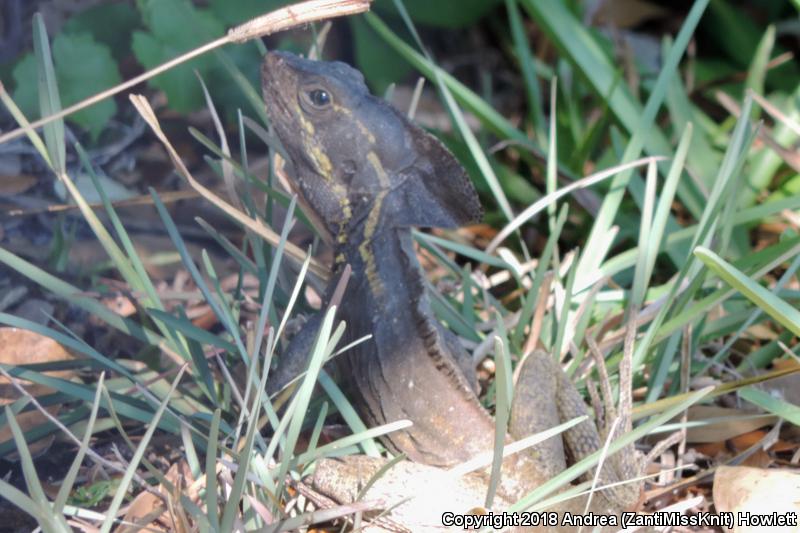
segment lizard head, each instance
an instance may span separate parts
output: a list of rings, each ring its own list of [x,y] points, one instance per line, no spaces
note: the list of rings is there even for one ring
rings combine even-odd
[[[267,53],[262,69],[262,84],[268,115],[294,169],[292,180],[304,199],[334,234],[353,220],[363,219],[378,205],[381,211],[380,224],[455,227],[478,219],[481,214],[480,204],[471,182],[453,155],[434,137],[412,123],[383,100],[371,95],[360,72],[341,62],[312,61],[289,53],[276,51]]]

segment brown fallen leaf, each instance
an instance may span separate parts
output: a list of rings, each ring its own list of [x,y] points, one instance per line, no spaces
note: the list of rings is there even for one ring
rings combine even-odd
[[[745,466],[759,468],[768,468],[774,464],[774,458],[766,451],[762,449],[757,449],[756,451],[748,454],[740,464],[741,466]]]
[[[760,385],[760,388],[790,403],[796,404],[800,404],[800,373],[797,373],[770,380]],[[796,368],[800,363],[793,359],[774,360],[772,367],[776,369],[783,369]]]
[[[15,365],[45,363],[75,359],[67,350],[54,340],[34,332],[16,328],[4,327],[0,329],[0,364]],[[15,417],[23,432],[25,432],[46,422],[46,416],[38,410],[30,410],[16,415]],[[5,376],[0,375],[0,406],[11,404],[23,395]],[[34,397],[41,396],[55,392],[52,388],[32,383],[26,380],[18,380],[27,392]],[[28,444],[32,455],[38,455],[46,451],[56,435],[51,436]],[[44,372],[46,375],[70,380],[76,373],[72,370]],[[0,443],[12,439],[11,429],[6,425],[0,428]],[[57,404],[45,408],[50,414],[57,415],[61,406]],[[18,456],[14,454],[7,457],[15,460]]]
[[[713,458],[717,458],[722,454],[731,453],[728,449],[725,441],[718,441],[716,442],[695,444],[693,447],[695,450],[703,455]]]
[[[141,259],[148,274],[156,281],[165,280],[170,280],[175,276],[176,272],[185,268],[173,243],[167,235],[156,235],[136,234],[132,239],[135,250]],[[106,252],[96,240],[79,240],[72,244],[69,251],[69,270],[78,272],[90,270],[108,259]],[[231,270],[230,263],[219,254],[208,250],[207,253],[217,273],[222,276]],[[205,247],[188,241],[185,245],[190,255],[198,264],[202,264],[202,253]]]
[[[713,406],[698,405],[691,407],[688,411],[688,421],[711,420],[709,424],[687,428],[687,442],[694,443],[713,443],[728,440],[751,432],[755,430],[775,423],[778,419],[774,415],[760,414],[738,409]]]
[[[33,176],[25,174],[18,174],[16,175],[0,175],[0,197],[10,197],[25,192],[37,183],[37,178]]]
[[[148,491],[143,491],[137,495],[129,506],[124,517],[124,523],[137,525],[120,525],[114,533],[131,533],[144,530],[163,533],[191,531],[187,512],[179,502],[182,495],[196,502],[199,492],[186,489],[195,482],[190,469],[186,461],[181,461],[171,466],[165,476],[166,480],[173,485],[171,489],[162,483],[157,489],[159,493],[163,495],[163,499]]]
[[[631,28],[649,20],[662,18],[668,15],[669,11],[657,3],[640,0],[609,0],[601,3],[601,7],[595,12],[594,22],[598,24],[611,24],[618,28]]]

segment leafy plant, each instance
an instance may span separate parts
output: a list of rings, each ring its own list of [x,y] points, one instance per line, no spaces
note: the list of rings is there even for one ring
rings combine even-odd
[[[137,31],[133,33],[131,45],[135,55],[145,68],[151,69],[166,61],[222,35],[225,27],[209,12],[195,8],[188,0],[139,0],[138,5],[141,11],[143,21],[148,31]],[[165,92],[171,107],[180,112],[197,109],[204,101],[193,70],[202,78],[210,79],[215,64],[213,57],[207,56],[193,60],[187,64],[179,66],[153,79],[151,84]]]
[[[120,75],[109,47],[96,41],[88,32],[73,33],[61,33],[53,41],[52,46],[54,67],[64,105],[70,105],[120,82]],[[36,87],[36,61],[32,53],[22,59],[13,70],[15,84],[14,99],[26,114],[34,118],[38,116],[38,94],[31,88]],[[109,119],[116,113],[117,107],[114,100],[107,99],[92,107],[83,110],[71,116],[72,120],[89,131],[94,139],[98,136]]]

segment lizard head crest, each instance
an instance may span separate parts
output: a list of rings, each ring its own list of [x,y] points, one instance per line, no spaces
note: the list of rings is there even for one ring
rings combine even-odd
[[[262,69],[262,84],[268,114],[294,168],[292,179],[307,203],[334,233],[350,222],[364,217],[379,200],[383,202],[385,212],[381,217],[380,225],[454,227],[477,220],[481,215],[480,203],[468,177],[453,155],[434,137],[412,123],[383,100],[371,95],[360,72],[341,62],[311,61],[290,53],[277,51],[267,53]]]

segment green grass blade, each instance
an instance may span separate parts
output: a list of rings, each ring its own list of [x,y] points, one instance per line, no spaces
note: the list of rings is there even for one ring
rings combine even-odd
[[[355,409],[332,378],[324,371],[324,370],[320,372],[318,381],[347,424],[355,434],[364,434],[369,430],[359,416]],[[380,457],[380,452],[373,438],[369,438],[360,443],[363,449],[364,453],[372,457]]]
[[[33,39],[34,51],[37,62],[39,100],[41,116],[46,117],[61,111],[61,105],[49,42],[43,18],[40,13],[36,13],[33,18]],[[65,134],[63,118],[49,122],[44,126],[43,131],[46,144],[53,170],[57,174],[63,173],[66,169]]]
[[[680,330],[687,324],[704,316],[716,305],[720,304],[735,293],[735,289],[723,287],[673,312],[670,318],[661,322],[656,334],[654,342],[659,342],[676,331]],[[777,244],[754,253],[746,258],[740,259],[735,265],[740,269],[753,269],[749,274],[752,278],[759,279],[771,270],[790,260],[800,252],[800,237],[784,240]],[[758,262],[755,268],[748,259],[755,258]]]
[[[12,117],[23,130],[31,143],[37,152],[51,169],[53,164],[47,148],[43,140],[30,125],[30,123],[19,108],[10,97],[1,84],[0,87],[0,99],[8,110]]]
[[[564,346],[565,340],[567,336],[567,329],[570,323],[570,313],[574,291],[575,278],[577,270],[577,263],[573,262],[568,272],[564,289],[564,299],[557,322],[556,337],[552,347],[552,354],[553,358],[559,361],[562,354],[568,351],[569,346]]]
[[[715,353],[713,357],[709,358],[705,365],[700,369],[699,374],[704,374],[711,366],[719,364],[729,355],[731,349],[734,345],[749,328],[763,318],[763,310],[756,308],[751,310],[747,310],[748,317],[739,326],[735,333],[729,336],[722,347]],[[797,255],[775,285],[771,290],[772,293],[777,295],[789,281],[793,278],[800,267],[800,255]],[[744,364],[748,364],[753,362],[750,356],[741,362]],[[778,355],[777,351],[774,357]]]
[[[406,419],[397,421],[356,432],[352,434],[314,449],[311,449],[298,455],[296,461],[299,464],[306,464],[321,457],[334,456],[346,451],[351,447],[357,445],[362,447],[366,444],[383,435],[411,427],[412,423]],[[377,451],[375,456],[378,456]]]
[[[69,495],[71,491],[89,446],[101,400],[101,392],[104,385],[105,377],[104,371],[100,375],[96,384],[96,391],[92,407],[81,444],[77,454],[62,482],[53,505],[53,513],[57,515],[61,515]]]
[[[139,464],[148,448],[148,445],[159,424],[160,419],[163,415],[176,388],[183,376],[186,366],[184,366],[179,371],[171,386],[169,391],[154,414],[145,433],[142,437],[118,486],[110,504],[105,511],[106,517],[100,529],[100,533],[108,533],[116,520],[116,515],[128,491],[128,489]]]
[[[284,457],[280,465],[277,476],[279,487],[283,487],[283,479],[291,465],[290,459],[294,451],[313,391],[317,381],[317,377],[328,355],[327,348],[332,335],[333,324],[335,316],[336,306],[331,306],[325,314],[320,327],[316,340],[312,349],[307,373],[297,393],[296,400],[297,404],[288,428],[284,450]]]
[[[28,490],[37,506],[44,508],[50,504],[45,494],[34,465],[31,454],[22,432],[10,407],[6,406],[4,410],[7,424],[11,430],[16,445],[19,456],[19,460]]]
[[[232,353],[236,351],[236,346],[217,335],[206,330],[193,325],[191,321],[184,316],[177,317],[161,310],[147,308],[147,313],[162,322],[169,327],[178,331],[186,337],[205,345],[213,346]]]
[[[662,187],[655,213],[654,212],[651,231],[646,242],[647,246],[645,265],[645,270],[643,274],[643,283],[645,287],[649,284],[657,255],[661,249],[664,232],[669,219],[669,215],[678,185],[693,138],[693,125],[689,122],[685,127],[669,171]],[[641,247],[641,238],[639,243]]]
[[[764,86],[768,68],[768,64],[775,44],[776,30],[775,26],[770,24],[764,33],[756,49],[750,64],[745,82],[745,88],[753,91],[759,94],[764,94]],[[759,108],[755,108],[751,114],[751,119],[757,120],[759,113]]]
[[[216,316],[224,326],[233,339],[238,352],[243,361],[248,362],[247,351],[242,341],[238,326],[232,322],[226,307],[222,306],[213,295],[190,255],[182,238],[170,215],[154,190],[150,189],[151,195],[159,215],[167,230],[169,236],[180,255],[183,263],[191,275],[196,285],[203,295],[207,303]]]
[[[496,369],[495,396],[496,400],[495,433],[492,464],[485,502],[486,508],[491,508],[500,479],[504,447],[511,407],[511,389],[512,385],[510,357],[500,336],[494,336],[494,342]],[[497,322],[502,324],[502,318],[496,313]]]
[[[369,12],[362,15],[368,24],[394,49],[425,76],[433,80],[440,76],[458,102],[475,115],[493,133],[504,139],[512,139],[541,156],[545,155],[531,141],[526,134],[514,127],[510,122],[479,96],[442,69],[430,61],[422,54],[416,51],[401,39],[378,17],[373,13]]]
[[[732,287],[739,291],[752,302],[779,323],[791,331],[795,336],[800,336],[800,312],[795,308],[753,280],[711,251],[702,247],[697,247],[694,253],[706,266]]]
[[[544,281],[544,277],[551,263],[551,260],[568,215],[569,209],[569,204],[564,203],[560,211],[554,228],[551,232],[541,256],[534,275],[531,288],[527,293],[520,315],[519,322],[512,334],[512,346],[521,348],[522,341],[526,328],[530,323],[535,310],[535,305],[540,298],[548,298],[547,294],[541,294],[541,288]]]
[[[630,99],[629,93],[620,86],[617,91],[610,99],[610,105],[615,114],[626,125],[631,137],[621,161],[627,163],[637,158],[644,147],[653,155],[669,155],[672,151],[668,142],[653,125],[657,113],[663,102],[670,79],[676,75],[678,64],[707,5],[709,0],[697,0],[687,16],[674,44],[664,62],[645,108],[640,112]],[[580,67],[601,95],[614,81],[612,74],[614,70],[605,56],[587,35],[587,30],[568,14],[565,7],[555,2],[540,3],[528,0],[524,3],[532,13],[537,13],[537,21],[547,17],[550,31],[559,32],[558,42]],[[628,171],[615,176],[605,197],[587,241],[587,247],[580,260],[577,274],[579,286],[583,286],[583,281],[592,278],[608,253],[610,242],[600,250],[592,243],[603,242],[600,237],[609,231],[617,214],[625,190],[633,175],[633,171]],[[702,205],[701,200],[686,193],[681,197],[690,212],[699,213]]]
[[[102,203],[116,234],[121,242],[124,250],[127,255],[127,260],[122,260],[117,245],[111,241],[110,235],[106,238],[102,232],[96,233],[114,262],[117,268],[134,291],[145,293],[140,302],[143,306],[152,307],[163,311],[164,307],[141,259],[128,233],[125,229],[116,210],[102,186],[88,155],[80,144],[76,142],[75,147],[80,159],[101,199]],[[155,323],[162,335],[172,341],[172,347],[187,360],[187,347],[179,332],[165,326],[156,319]]]
[[[15,487],[3,480],[0,480],[0,496],[30,515],[34,518],[46,533],[54,532],[61,532],[66,533],[72,531],[68,526],[62,529],[57,529],[52,523],[53,518],[52,511],[48,508],[42,508],[32,499]]]
[[[264,397],[266,381],[269,370],[268,365],[263,365],[260,381],[253,399],[248,417],[248,427],[245,439],[245,443],[238,455],[238,468],[225,505],[220,525],[220,531],[234,531],[233,525],[239,511],[239,505],[242,498],[253,454],[253,449],[259,426],[258,421],[259,408]],[[271,327],[268,343],[268,352],[273,351],[275,338]]]
[[[514,216],[511,206],[487,157],[474,134],[467,124],[462,112],[438,69],[433,69],[434,82],[442,97],[445,105],[457,130],[466,144],[472,157],[480,170],[481,174],[489,187],[494,197],[495,201],[506,218],[510,221]],[[395,0],[395,5],[409,30],[415,38],[419,47],[432,64],[432,61],[424,47],[410,18],[401,0]]]
[[[216,409],[214,412],[208,435],[208,446],[206,452],[206,462],[205,466],[206,484],[206,490],[205,497],[207,518],[212,527],[219,531],[219,519],[218,512],[219,508],[216,467],[217,459],[217,453],[219,438],[219,430],[221,414],[220,409]]]
[[[738,393],[739,397],[763,409],[784,419],[797,426],[800,426],[800,406],[791,403],[776,397],[764,390],[753,386],[749,386],[739,390]]]
[[[655,261],[655,255],[658,251],[658,241],[652,240],[653,208],[655,201],[657,170],[655,164],[651,163],[648,167],[646,178],[645,198],[640,221],[639,236],[639,252],[634,273],[634,279],[631,291],[630,303],[637,308],[642,305],[649,280],[649,274]],[[651,241],[656,241],[652,247],[647,245]]]
[[[518,5],[518,0],[505,0],[505,5],[508,16],[512,39],[523,81],[525,85],[530,118],[538,144],[544,146],[546,142],[545,127],[546,123],[543,113],[543,104],[538,81],[534,67],[534,59],[532,55]]]
[[[111,359],[106,357],[84,342],[32,321],[19,317],[0,312],[0,324],[5,324],[9,326],[31,331],[50,338],[70,349],[88,356],[98,362],[103,368],[117,372],[134,382],[136,381],[135,376],[124,367],[117,362]]]
[[[738,121],[714,186],[707,200],[689,249],[693,249],[700,243],[710,242],[719,219],[719,214],[725,199],[734,193],[732,185],[740,170],[753,137],[748,118],[752,101],[749,96],[745,101],[742,114]],[[681,313],[694,294],[693,286],[699,286],[701,280],[697,277],[700,270],[699,261],[692,256],[688,256],[671,282],[667,300],[674,303],[670,306],[663,306],[648,327],[644,336],[636,346],[633,357],[633,368],[637,368],[643,363],[646,355],[656,340],[656,334],[662,332],[662,326],[669,312]],[[675,297],[684,280],[688,280],[689,289],[675,301]],[[664,339],[668,334],[658,339]]]
[[[256,338],[254,344],[254,351],[250,358],[255,358],[256,354],[260,351],[263,340],[263,334],[269,312],[272,307],[273,297],[276,282],[289,232],[293,225],[293,216],[296,205],[297,197],[293,196],[285,217],[278,245],[274,251],[263,299],[256,332]],[[268,366],[271,361],[267,361]]]

